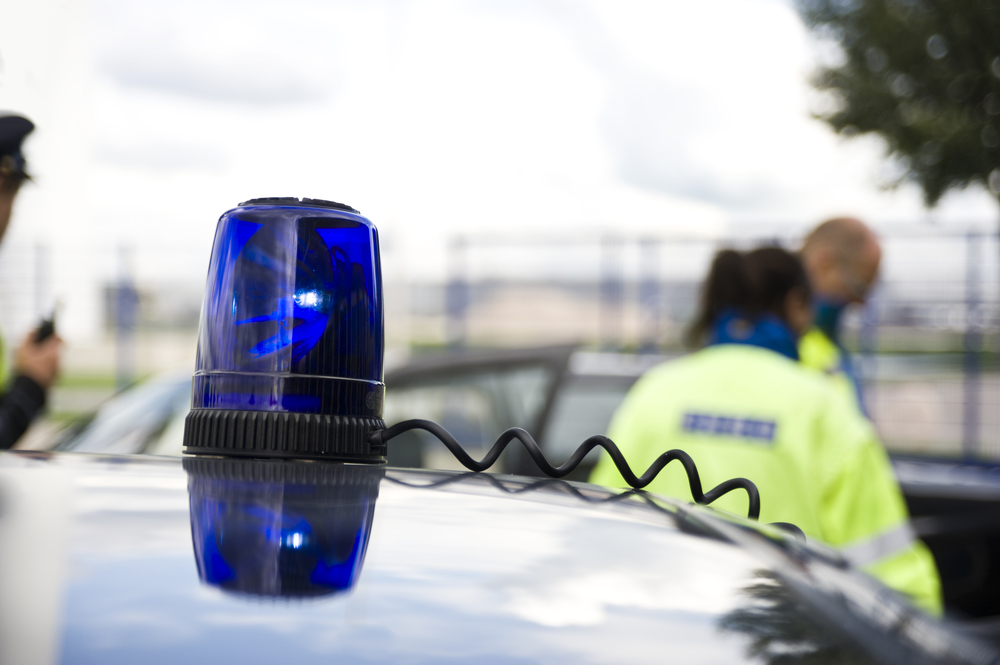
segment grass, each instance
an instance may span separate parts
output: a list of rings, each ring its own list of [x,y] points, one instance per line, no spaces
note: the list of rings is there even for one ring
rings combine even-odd
[[[105,389],[114,391],[117,387],[117,377],[113,374],[63,373],[56,381],[55,388],[60,389]],[[136,385],[150,377],[148,375],[137,378],[131,385]]]

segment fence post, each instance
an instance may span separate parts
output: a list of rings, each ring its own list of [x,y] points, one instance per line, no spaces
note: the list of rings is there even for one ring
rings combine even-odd
[[[447,284],[445,297],[446,317],[446,341],[449,346],[459,348],[465,346],[467,339],[467,312],[469,301],[469,289],[467,279],[466,268],[467,240],[460,236],[452,239],[449,244],[448,251],[449,278]]]
[[[619,237],[606,236],[601,241],[600,281],[599,290],[599,347],[606,349],[614,349],[620,346],[622,341],[622,309],[623,299],[622,256],[623,242]]]
[[[132,384],[136,375],[135,331],[138,318],[138,295],[133,282],[131,269],[132,259],[132,250],[120,245],[118,252],[119,274],[115,291],[116,369],[116,389],[120,391]]]
[[[870,292],[862,308],[858,344],[860,358],[854,367],[865,410],[870,418],[874,418],[872,394],[877,381],[878,367],[878,360],[877,356],[878,346],[879,312],[881,304],[881,284],[876,284],[875,288]]]
[[[640,255],[639,260],[639,285],[638,292],[640,325],[639,352],[650,353],[657,351],[662,317],[662,298],[660,290],[659,269],[659,259],[661,240],[650,238],[642,238],[639,242]]]
[[[965,323],[963,346],[963,405],[962,446],[964,459],[970,460],[978,456],[979,450],[981,374],[981,333],[978,313],[980,301],[980,234],[971,232],[966,235],[966,270]]]

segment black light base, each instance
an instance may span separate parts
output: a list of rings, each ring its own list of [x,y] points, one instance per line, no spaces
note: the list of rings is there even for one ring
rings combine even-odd
[[[386,464],[386,444],[379,442],[369,442],[370,433],[385,428],[384,420],[357,417],[283,412],[209,409],[193,409],[185,419],[184,452],[189,454],[244,457],[310,459],[376,464]]]

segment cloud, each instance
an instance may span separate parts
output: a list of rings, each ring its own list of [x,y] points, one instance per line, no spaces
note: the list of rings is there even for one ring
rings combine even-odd
[[[332,53],[338,41],[335,35],[320,30],[322,22],[302,15],[298,26],[291,23],[297,11],[282,12],[264,3],[249,2],[239,6],[222,2],[204,4],[173,2],[122,3],[116,0],[100,3],[96,24],[98,34],[98,62],[100,71],[122,88],[152,90],[192,100],[258,106],[285,105],[318,102],[328,97],[333,88]],[[304,11],[308,8],[300,1],[295,9]]]
[[[607,17],[580,5],[553,0],[550,5],[584,57],[603,75],[607,83],[607,94],[600,128],[614,162],[617,175],[623,182],[653,192],[722,206],[729,209],[763,207],[779,195],[775,188],[750,173],[734,178],[718,165],[734,159],[733,154],[719,149],[717,137],[721,134],[737,135],[732,127],[719,126],[726,116],[725,109],[719,109],[708,89],[708,81],[690,75],[693,69],[716,75],[708,66],[686,61],[682,68],[675,67],[684,59],[691,61],[694,57],[678,40],[663,46],[655,55],[630,52],[629,47],[607,22]],[[663,60],[675,64],[666,72],[683,71],[668,77],[665,72],[645,65],[645,60]],[[654,11],[647,20],[654,23],[680,17],[670,15],[677,10],[674,6],[662,17]],[[668,32],[678,32],[677,27],[671,24]]]
[[[129,169],[137,168],[149,171],[164,172],[191,170],[207,172],[220,172],[224,170],[228,161],[227,157],[223,152],[198,144],[185,144],[173,142],[163,142],[144,145],[104,145],[98,151],[97,157],[113,165]]]
[[[192,57],[188,54],[160,47],[152,47],[147,50],[114,53],[103,59],[103,70],[118,84],[125,87],[150,89],[204,101],[259,105],[281,105],[322,101],[327,95],[327,90],[322,81],[314,81],[282,61],[257,53],[251,53],[227,62],[210,62]]]
[[[627,183],[653,191],[733,207],[757,207],[766,204],[776,193],[761,183],[748,184],[727,179],[709,165],[730,159],[727,154],[712,154],[717,149],[701,145],[700,137],[712,132],[713,113],[708,100],[695,89],[667,82],[641,70],[625,71],[612,80],[602,126],[616,160],[620,177]]]

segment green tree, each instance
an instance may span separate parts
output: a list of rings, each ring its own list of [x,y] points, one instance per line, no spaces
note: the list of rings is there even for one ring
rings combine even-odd
[[[832,95],[835,101],[830,111],[819,115],[840,135],[877,134],[886,141],[888,154],[903,165],[903,175],[893,185],[913,180],[922,188],[926,205],[934,206],[947,190],[977,183],[987,186],[996,197],[1000,191],[1000,3],[996,0],[796,0],[797,9],[806,24],[818,37],[836,42],[845,56],[839,64],[820,68],[813,77],[813,86]]]

